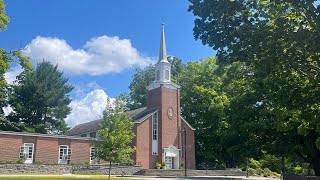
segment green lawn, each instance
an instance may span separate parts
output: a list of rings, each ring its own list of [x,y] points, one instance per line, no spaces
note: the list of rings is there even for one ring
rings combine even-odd
[[[86,175],[80,176],[60,176],[48,175],[49,176],[42,175],[33,176],[25,175],[27,176],[19,175],[20,176],[11,175],[5,176],[7,175],[0,175],[0,179],[3,180],[105,180],[109,177],[105,176],[99,175],[88,176]],[[131,180],[133,179],[119,178],[114,178],[114,177],[110,179],[113,180]]]

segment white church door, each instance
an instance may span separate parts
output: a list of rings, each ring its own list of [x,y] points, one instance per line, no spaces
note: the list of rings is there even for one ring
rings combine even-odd
[[[180,165],[179,160],[180,159],[179,155],[180,150],[178,149],[174,146],[169,146],[168,148],[164,148],[164,160],[166,169],[178,169],[180,168],[179,163]]]
[[[168,169],[172,169],[173,167],[173,157],[165,157],[165,161],[166,167],[164,168]]]

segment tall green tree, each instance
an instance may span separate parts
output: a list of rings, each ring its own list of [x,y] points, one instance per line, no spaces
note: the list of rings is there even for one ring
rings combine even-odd
[[[196,142],[196,156],[198,167],[202,169],[204,165],[213,168],[222,168],[227,166],[229,167],[233,165],[234,161],[231,155],[227,152],[227,148],[223,145],[222,140],[225,131],[228,127],[226,120],[226,115],[224,111],[229,105],[229,100],[226,94],[222,90],[222,81],[223,77],[218,73],[218,66],[215,58],[208,58],[193,62],[188,63],[184,69],[179,75],[177,80],[182,89],[181,94],[181,108],[182,114],[192,126],[196,128],[195,134]]]
[[[50,62],[44,61],[37,64],[37,68],[33,71],[28,72],[18,78],[18,80],[11,88],[11,92],[9,98],[9,103],[14,110],[7,116],[11,123],[12,130],[42,133],[52,133],[59,134],[64,132],[67,130],[67,126],[64,120],[71,110],[68,106],[71,101],[68,94],[73,90],[73,86],[67,84],[68,79],[63,76],[63,73],[58,70],[58,65],[54,66]]]
[[[146,106],[146,99],[147,91],[146,87],[155,79],[155,69],[154,65],[150,65],[142,69],[139,68],[135,70],[132,81],[129,86],[130,92],[129,96],[130,98],[129,109],[135,109]],[[168,57],[168,60],[171,64],[171,72],[173,81],[176,81],[177,77],[179,74],[184,68],[185,64],[182,63],[182,60],[176,57]]]
[[[94,141],[94,145],[97,150],[97,157],[110,163],[109,170],[109,175],[108,179],[110,179],[111,166],[112,162],[128,162],[132,161],[130,158],[130,154],[134,152],[135,148],[130,146],[130,145],[135,135],[132,131],[133,126],[133,122],[130,116],[125,112],[124,113],[125,107],[125,103],[122,98],[117,97],[115,101],[113,108],[109,102],[103,114],[103,120],[101,124],[102,128],[98,132],[98,140]]]
[[[319,64],[320,48],[319,39],[320,25],[320,4],[315,0],[306,1],[300,0],[283,0],[279,1],[257,0],[242,1],[238,0],[205,0],[201,1],[189,0],[191,4],[188,9],[196,16],[194,31],[195,38],[200,40],[217,51],[218,61],[222,64],[229,64],[236,61],[243,62],[252,69],[251,87],[255,92],[255,101],[261,102],[265,110],[270,113],[274,122],[269,124],[270,132],[284,134],[288,142],[293,145],[290,150],[298,155],[313,166],[316,175],[320,176],[320,125],[319,121],[320,109],[320,99],[319,78],[320,68]]]

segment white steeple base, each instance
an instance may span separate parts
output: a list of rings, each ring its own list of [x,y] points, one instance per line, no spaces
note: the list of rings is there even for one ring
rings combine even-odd
[[[156,81],[152,82],[149,86],[148,84],[147,89],[149,91],[160,87],[162,85],[167,88],[176,90],[180,88],[180,86],[172,82],[157,82]]]

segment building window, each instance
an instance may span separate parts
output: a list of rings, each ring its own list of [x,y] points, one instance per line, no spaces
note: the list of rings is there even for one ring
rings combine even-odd
[[[87,135],[86,134],[82,134],[81,137],[86,137]]]
[[[156,113],[152,115],[152,155],[158,155],[158,113]]]
[[[160,80],[160,71],[158,69],[156,72],[156,80]]]
[[[24,143],[24,145],[20,147],[20,159],[24,162],[22,163],[31,164],[33,163],[34,145],[33,143]]]
[[[59,148],[59,159],[58,163],[61,164],[68,164],[70,163],[71,155],[71,149],[67,146],[69,145],[60,145]]]
[[[97,156],[96,148],[94,147],[90,147],[90,164],[97,164],[99,162]]]
[[[91,138],[96,138],[96,132],[91,132],[90,135]]]
[[[152,117],[152,133],[153,131],[152,135],[152,139],[154,140],[158,140],[158,122],[157,113],[155,113]]]
[[[165,79],[168,80],[169,80],[169,70],[167,68],[165,71]]]

